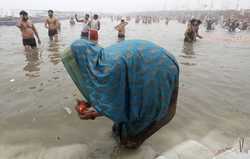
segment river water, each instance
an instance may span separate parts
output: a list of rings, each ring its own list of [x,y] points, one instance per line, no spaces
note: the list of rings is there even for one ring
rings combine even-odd
[[[213,151],[232,145],[237,138],[250,136],[250,79],[250,33],[246,32],[238,33],[228,33],[219,28],[211,32],[205,32],[201,26],[201,33],[204,38],[193,44],[183,44],[183,36],[186,26],[172,21],[167,27],[164,23],[148,25],[130,23],[127,28],[127,39],[141,39],[153,41],[174,54],[178,61],[181,69],[180,84],[180,90],[178,102],[177,114],[170,124],[164,127],[145,142],[141,149],[134,151],[120,149],[116,144],[111,135],[112,122],[103,117],[93,121],[81,121],[74,111],[75,99],[81,96],[65,70],[59,56],[62,51],[69,46],[72,41],[80,37],[81,24],[70,26],[68,21],[62,21],[62,31],[59,38],[59,42],[50,42],[43,24],[35,24],[40,35],[42,43],[37,51],[25,52],[22,45],[19,30],[15,27],[0,27],[0,133],[0,159],[13,158],[27,159],[40,158],[66,158],[72,154],[76,154],[73,158],[104,159],[143,158],[141,153],[148,153],[148,149],[154,153],[159,154],[187,140],[196,140],[205,145]],[[103,18],[99,44],[105,47],[116,42],[116,33],[114,29],[116,23]],[[74,113],[68,114],[64,107],[70,108]]]

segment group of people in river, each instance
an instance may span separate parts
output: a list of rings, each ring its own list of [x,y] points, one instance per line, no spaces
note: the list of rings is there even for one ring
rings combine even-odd
[[[20,29],[21,33],[22,33],[23,45],[25,48],[25,50],[29,50],[37,47],[37,43],[35,37],[37,38],[38,44],[42,44],[38,33],[37,30],[34,25],[29,18],[29,14],[24,10],[20,12],[20,20],[18,21],[16,26]],[[77,15],[77,13],[75,16],[70,18],[70,24],[73,25],[75,24],[75,21],[82,24],[82,28],[80,36],[85,39],[90,40],[96,43],[98,42],[99,37],[98,33],[101,28],[101,24],[99,20],[99,16],[95,13],[92,18],[87,13],[83,19],[79,19]],[[49,10],[48,12],[48,16],[45,20],[45,28],[48,29],[48,35],[50,40],[53,41],[58,41],[58,33],[61,29],[61,25],[58,18],[55,16],[53,10]],[[129,24],[123,19],[121,19],[119,24],[113,28],[118,31],[118,40],[120,41],[125,39],[125,27]]]
[[[187,24],[187,28],[185,32],[184,41],[187,42],[194,42],[198,38],[203,38],[199,34],[199,28],[203,21],[205,25],[207,31],[214,30],[217,24],[221,23],[223,28],[230,32],[235,32],[250,29],[250,24],[246,18],[239,19],[230,17],[223,16],[223,18],[219,19],[219,16],[210,16],[200,15],[198,19],[193,18],[189,14],[184,16],[169,17],[165,16],[134,16],[135,24],[141,23],[146,24],[158,23],[163,20],[167,26],[170,20],[177,19],[180,23]],[[75,16],[70,18],[70,25],[73,25],[77,22],[82,24],[81,38],[87,39],[93,41],[97,43],[99,38],[99,32],[101,28],[100,18],[96,13],[92,16],[85,14],[85,17],[80,20],[77,14]],[[23,44],[25,47],[25,49],[35,48],[37,45],[35,38],[36,37],[39,44],[41,43],[38,33],[35,27],[29,19],[28,13],[25,11],[21,11],[20,14],[21,20],[17,23],[17,27],[22,31]],[[48,36],[51,41],[55,40],[56,42],[58,39],[58,33],[60,30],[60,23],[57,17],[54,16],[53,10],[48,10],[48,16],[45,21],[45,26],[48,30]],[[122,16],[110,16],[111,21],[120,21],[118,25],[113,28],[117,31],[118,42],[125,39],[126,29],[125,29],[132,17],[127,15],[124,19]]]
[[[96,14],[94,15],[92,20],[90,20],[90,15],[86,13],[84,19],[79,19],[76,13],[75,17],[76,22],[81,23],[82,23],[82,25],[81,38],[82,38],[97,42],[98,40],[98,32],[100,29],[101,24],[99,20],[98,19],[98,15]],[[128,26],[128,22],[127,22],[123,19],[121,19],[120,22],[115,28],[117,30],[118,34],[118,40],[124,40],[125,38],[125,28],[127,24]],[[73,16],[72,18],[71,16],[70,23],[72,25],[74,25],[75,24]]]
[[[35,37],[36,37],[39,44],[41,44],[41,40],[38,33],[36,28],[33,23],[29,20],[29,16],[27,12],[23,10],[23,11],[20,12],[20,19],[17,23],[17,26],[20,30],[22,34],[23,45],[25,48],[25,50],[29,50],[37,47],[37,45]],[[53,41],[53,40],[56,41],[58,40],[58,32],[60,31],[61,27],[61,25],[57,17],[54,16],[54,14],[53,10],[49,10],[48,12],[48,16],[45,20],[45,28],[49,29],[48,30],[48,35],[50,40]]]
[[[250,30],[250,23],[248,19],[244,18],[240,19],[241,18],[231,18],[233,17],[225,18],[221,18],[224,20],[219,20],[218,18],[211,16],[207,16],[203,18],[204,23],[204,27],[205,25],[207,31],[215,30],[216,24],[217,26],[220,22],[221,23],[221,27],[225,29],[225,31],[232,32],[238,32],[243,31]],[[187,25],[187,29],[186,29],[184,41],[187,42],[192,42],[196,41],[197,38],[202,38],[199,33],[199,27],[202,23],[202,21],[198,19],[192,18],[192,19],[188,21]]]
[[[73,19],[73,16],[70,20],[70,24],[73,25],[75,24],[75,21],[82,24],[82,29],[80,34],[81,38],[89,40],[97,43],[99,38],[98,33],[101,28],[101,24],[99,20],[99,16],[95,13],[91,19],[89,14],[85,14],[85,16],[83,19],[79,19],[76,13]],[[20,14],[21,19],[20,20],[17,25],[18,28],[20,28],[22,35],[23,40],[23,44],[26,50],[27,49],[36,48],[37,46],[35,38],[36,37],[39,44],[41,43],[41,41],[37,31],[34,25],[29,19],[28,13],[25,11],[21,11]],[[58,32],[60,29],[60,23],[57,17],[54,16],[54,14],[53,10],[49,10],[48,12],[48,16],[45,21],[45,26],[48,30],[48,35],[50,40],[53,41],[53,40],[57,41],[58,39]],[[199,35],[199,26],[203,23],[199,20],[195,19],[191,19],[188,24],[186,29],[184,41],[187,42],[192,42],[196,41],[196,38],[201,38],[203,37]],[[124,19],[120,18],[120,22],[115,28],[117,31],[118,40],[124,40],[125,38],[125,27],[129,24]],[[136,20],[136,24],[137,23],[141,21],[145,24],[155,23],[159,23],[160,19],[159,17],[142,16],[142,17],[137,16],[135,20]],[[168,24],[169,20],[167,17],[165,23]]]
[[[242,31],[246,30],[250,30],[250,23],[246,20],[243,19],[243,20],[233,18],[229,18],[223,21],[223,29],[224,27],[227,31],[232,32],[238,32],[242,30]]]

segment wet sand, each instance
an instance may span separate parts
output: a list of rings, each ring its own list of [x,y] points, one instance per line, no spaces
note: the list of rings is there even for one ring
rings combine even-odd
[[[250,48],[246,39],[250,39],[250,33],[242,33],[234,34],[225,32],[221,29],[211,32],[204,32],[202,27],[201,34],[205,37],[192,45],[183,43],[184,25],[171,21],[168,27],[164,23],[148,25],[141,24],[137,25],[132,22],[128,25],[127,35],[128,39],[143,39],[152,41],[164,47],[175,55],[181,67],[180,91],[176,116],[171,123],[163,128],[144,143],[143,147],[136,151],[130,151],[118,148],[111,134],[112,122],[103,117],[93,121],[81,121],[74,111],[75,99],[81,96],[65,70],[60,60],[59,54],[74,40],[79,38],[81,27],[80,23],[72,27],[65,20],[62,24],[62,31],[59,43],[49,42],[46,31],[41,23],[36,25],[43,43],[38,50],[31,53],[27,53],[23,51],[19,30],[14,27],[1,27],[0,40],[0,70],[2,74],[0,78],[0,159],[13,158],[23,159],[34,158],[68,158],[63,154],[75,154],[74,158],[103,159],[143,158],[143,154],[151,153],[152,156],[159,154],[187,140],[197,140],[214,151],[224,148],[232,144],[239,137],[250,136],[250,108],[249,103],[250,91]],[[100,45],[107,46],[117,41],[114,27],[116,23],[112,23],[108,20],[103,20],[100,36]],[[63,108],[68,106],[74,113],[68,114]],[[60,156],[55,156],[56,152],[62,152]]]

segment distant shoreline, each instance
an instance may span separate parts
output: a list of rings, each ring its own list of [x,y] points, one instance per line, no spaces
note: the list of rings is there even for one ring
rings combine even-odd
[[[134,12],[117,14],[107,13],[96,13],[102,16],[129,16],[133,17],[140,16],[148,16],[169,17],[182,17],[189,16],[198,17],[201,15],[217,15],[229,17],[232,16],[242,17],[250,20],[250,9],[239,10],[235,10],[231,9],[233,10],[171,10],[163,11],[165,10],[159,11],[152,11]],[[14,16],[6,16],[4,17],[0,17],[0,26],[11,26],[16,25],[16,23],[18,19],[18,17]],[[85,15],[83,14],[88,13],[92,14],[94,12],[69,12],[55,11],[59,19],[64,20],[69,18],[76,14],[81,15]],[[33,23],[38,23],[43,22],[46,16],[47,12],[48,11],[37,11],[38,12],[35,16],[31,16],[31,19]],[[36,12],[35,10],[31,11],[34,13]]]

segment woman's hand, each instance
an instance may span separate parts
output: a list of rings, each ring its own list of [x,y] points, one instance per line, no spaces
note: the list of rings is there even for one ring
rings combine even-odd
[[[79,117],[84,120],[88,120],[90,119],[94,120],[96,117],[101,116],[101,114],[95,111],[95,109],[90,106],[91,105],[84,101],[77,100],[77,104],[75,108],[75,109],[78,113]]]

